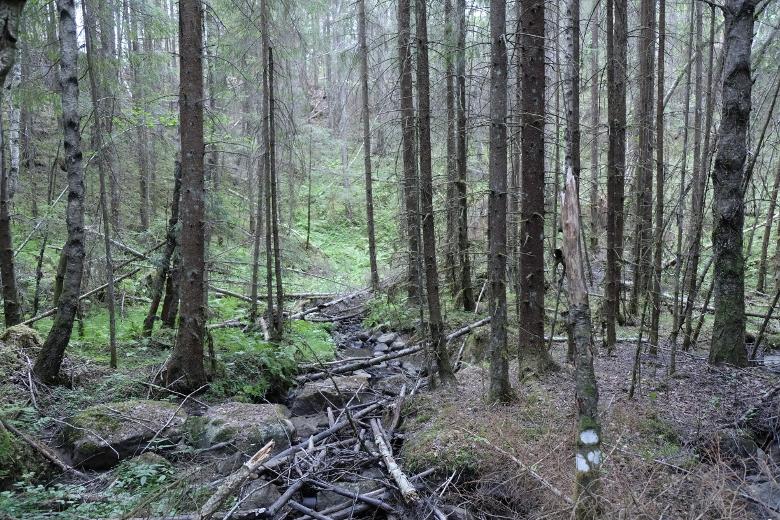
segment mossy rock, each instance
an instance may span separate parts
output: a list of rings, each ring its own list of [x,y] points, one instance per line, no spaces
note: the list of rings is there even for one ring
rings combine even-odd
[[[204,449],[222,443],[228,443],[234,449],[252,455],[270,440],[274,441],[274,452],[279,452],[290,446],[290,440],[295,436],[295,428],[289,419],[290,413],[283,405],[228,402],[209,408],[203,416],[190,416],[184,424],[184,441],[197,448]]]
[[[187,415],[174,403],[149,400],[131,400],[105,405],[98,405],[87,408],[70,419],[64,431],[65,444],[71,455],[74,465],[91,469],[107,469],[124,459],[145,451],[149,442],[153,440],[157,443],[172,443],[181,438],[182,427]]]
[[[40,474],[45,472],[49,468],[45,460],[35,451],[26,444],[4,428],[0,427],[0,490],[10,488],[13,483],[17,481],[26,473],[35,473]]]

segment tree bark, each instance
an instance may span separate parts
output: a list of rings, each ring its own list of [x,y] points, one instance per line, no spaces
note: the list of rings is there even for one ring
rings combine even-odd
[[[653,169],[652,165],[654,60],[655,40],[655,0],[640,0],[640,27],[638,43],[639,65],[639,95],[637,111],[638,139],[638,160],[636,174],[636,216],[633,283],[629,305],[629,313],[637,315],[639,296],[647,293],[650,286],[652,267],[652,187]]]
[[[376,248],[372,178],[370,123],[368,74],[368,49],[366,39],[366,17],[365,0],[358,0],[358,36],[361,55],[361,85],[362,107],[363,142],[366,208],[371,285],[375,291],[379,289],[379,279],[376,254]]]
[[[609,134],[607,200],[607,276],[605,310],[607,339],[606,344],[607,352],[612,353],[616,340],[615,328],[619,316],[622,279],[621,275],[623,250],[625,157],[626,143],[626,96],[627,44],[627,0],[607,0],[608,115],[609,119]]]
[[[106,303],[109,320],[109,336],[110,368],[117,368],[116,333],[115,301],[114,294],[114,274],[111,250],[111,237],[110,220],[106,187],[106,177],[111,175],[110,147],[112,143],[104,143],[103,139],[104,135],[110,136],[112,114],[106,110],[105,101],[101,103],[101,99],[105,100],[110,97],[109,90],[106,86],[103,66],[99,67],[95,59],[95,26],[94,21],[97,17],[93,5],[89,2],[82,0],[82,11],[84,15],[85,25],[86,54],[89,72],[90,92],[94,114],[93,125],[93,142],[97,159],[99,182],[99,195],[105,254],[104,258],[106,281]]]
[[[203,132],[203,105],[204,99],[203,76],[202,5],[200,0],[180,0],[179,7],[180,86],[180,128],[182,157],[181,238],[181,292],[180,321],[176,343],[162,375],[166,386],[171,385],[181,391],[192,391],[204,386],[206,379],[203,363],[203,347],[205,328],[204,284],[205,256],[204,246],[205,238],[205,213],[204,160],[205,148]]]
[[[0,136],[0,193],[0,273],[2,280],[2,286],[4,310],[4,317],[6,328],[21,322],[21,306],[16,281],[15,265],[13,251],[10,204],[13,193],[13,172],[6,169],[4,160],[5,148],[1,135]],[[0,69],[0,91],[5,91],[3,87],[8,73],[13,69],[21,71],[15,64],[17,49],[18,32],[25,0],[5,0],[0,3]],[[17,131],[16,161],[12,150],[11,171],[16,166],[18,176],[18,128]],[[2,126],[0,121],[0,135],[2,133]],[[0,92],[0,103],[3,96]]]
[[[400,103],[402,134],[402,144],[403,184],[406,218],[406,229],[408,248],[407,292],[410,302],[418,302],[420,297],[417,290],[419,277],[418,264],[420,245],[418,241],[419,217],[418,184],[415,151],[415,128],[413,98],[411,40],[410,17],[410,0],[398,0],[398,36],[400,99]]]
[[[602,231],[600,227],[599,204],[599,155],[600,151],[599,134],[601,111],[599,88],[600,84],[599,51],[599,38],[600,4],[597,2],[594,8],[593,18],[594,22],[591,32],[591,119],[592,135],[590,159],[590,177],[591,181],[590,192],[591,250],[595,253],[598,246],[599,236]]]
[[[63,253],[66,262],[63,287],[54,321],[34,366],[34,373],[42,382],[51,383],[56,381],[65,351],[69,342],[75,317],[77,312],[85,252],[84,215],[84,186],[78,104],[79,89],[78,78],[78,46],[74,0],[57,0],[59,14],[60,72],[65,159],[68,182],[68,203],[66,211],[68,237]]]
[[[564,251],[569,302],[569,319],[572,324],[575,349],[575,391],[578,421],[578,432],[576,446],[575,501],[576,499],[575,516],[578,520],[599,518],[600,509],[599,496],[600,480],[600,467],[603,457],[601,450],[601,432],[598,416],[598,388],[593,366],[593,346],[590,307],[580,247],[580,212],[576,182],[571,166],[570,155],[567,162],[567,174],[565,186],[565,194],[562,198],[562,222],[564,233]],[[568,6],[579,0],[569,0]]]
[[[274,85],[274,65],[272,48],[269,44],[267,48],[268,56],[268,88],[269,92],[268,117],[269,124],[268,129],[269,154],[268,158],[269,162],[268,170],[270,179],[271,199],[271,218],[273,242],[273,257],[276,298],[276,311],[274,315],[274,330],[273,339],[280,339],[283,331],[283,296],[281,254],[278,220],[279,220],[278,197],[275,146],[275,108]],[[264,1],[266,17],[267,20],[267,0]]]
[[[544,199],[544,153],[545,143],[544,130],[545,108],[544,104],[545,82],[545,3],[541,0],[530,0],[522,15],[522,34],[523,84],[522,101],[524,117],[522,131],[522,164],[521,243],[520,254],[522,259],[520,268],[521,288],[520,321],[523,325],[519,340],[520,376],[524,377],[529,372],[539,374],[548,370],[553,365],[544,343],[544,220],[545,214]]]
[[[181,195],[181,165],[179,160],[175,161],[174,178],[174,184],[171,202],[171,213],[168,223],[166,235],[166,244],[161,257],[159,265],[152,283],[151,301],[149,310],[143,324],[143,335],[147,337],[151,336],[159,305],[162,298],[166,280],[171,276],[171,259],[176,248],[177,240],[177,226],[179,219],[179,207]]]
[[[723,11],[726,19],[724,72],[722,92],[722,112],[713,175],[714,192],[713,215],[714,292],[715,314],[709,360],[711,364],[726,363],[738,366],[747,366],[747,354],[745,344],[744,258],[742,248],[744,217],[744,165],[747,153],[746,140],[750,117],[752,88],[751,73],[751,49],[753,38],[754,16],[756,0],[728,0]]]
[[[488,221],[488,272],[490,288],[489,299],[489,307],[491,319],[491,329],[489,346],[490,366],[489,400],[493,402],[508,402],[511,398],[511,389],[508,372],[506,275],[507,185],[507,151],[506,147],[507,87],[506,0],[490,0],[491,69],[490,74],[490,142]]]
[[[456,60],[457,88],[456,113],[457,169],[456,195],[457,207],[456,213],[457,225],[458,260],[460,273],[461,304],[465,311],[473,311],[475,307],[474,295],[471,276],[471,260],[469,251],[467,181],[468,174],[467,122],[466,61],[466,0],[457,0],[456,17],[458,25]]]
[[[446,136],[446,207],[445,274],[452,297],[457,301],[461,290],[457,273],[457,200],[456,195],[457,185],[457,152],[456,129],[454,64],[453,59],[456,47],[453,28],[453,9],[452,0],[445,0],[444,7],[445,24],[444,29],[444,43],[446,106],[447,117]]]
[[[655,246],[653,262],[651,327],[649,337],[651,355],[656,355],[659,336],[659,325],[661,309],[661,283],[664,242],[664,174],[664,108],[663,104],[664,96],[665,45],[666,15],[665,0],[659,0],[658,41],[658,75],[656,109],[656,200],[654,238]],[[685,189],[681,184],[680,190]]]
[[[415,0],[416,10],[417,64],[418,124],[420,180],[420,196],[422,223],[422,235],[425,273],[426,297],[428,308],[428,324],[431,341],[431,349],[436,361],[438,375],[443,384],[455,380],[447,351],[440,304],[439,281],[436,252],[435,225],[433,206],[433,192],[430,123],[430,89],[426,0]]]

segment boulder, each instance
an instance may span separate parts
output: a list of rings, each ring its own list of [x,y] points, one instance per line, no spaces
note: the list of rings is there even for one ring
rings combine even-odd
[[[413,387],[411,379],[401,373],[396,373],[377,379],[373,386],[374,389],[381,392],[393,395],[399,395],[402,387],[405,383],[407,386],[407,392],[411,391]]]
[[[64,444],[75,466],[98,470],[110,468],[122,460],[140,453],[145,450],[150,441],[154,441],[151,447],[164,443],[169,444],[177,442],[180,438],[186,415],[175,403],[149,400],[132,400],[104,405],[95,405],[84,410],[71,418],[64,431]]]
[[[277,486],[263,479],[258,479],[249,482],[243,489],[241,497],[241,508],[245,510],[252,510],[266,508],[273,504],[281,495]]]
[[[230,443],[230,447],[251,456],[271,439],[275,442],[273,454],[282,451],[290,446],[290,440],[295,434],[295,428],[289,420],[289,411],[283,405],[228,402],[208,408],[203,416],[189,416],[184,426],[186,442],[198,448],[205,449],[224,442]]]
[[[399,338],[398,338],[390,344],[390,349],[394,351],[403,349],[407,346],[406,342]]]
[[[295,416],[290,419],[295,427],[296,432],[300,439],[306,439],[310,436],[318,433],[328,427],[329,424],[327,415],[324,413],[319,414],[302,416]]]
[[[380,353],[378,354],[383,354],[387,353],[390,349],[390,347],[385,343],[378,343],[374,346],[373,350],[374,354]]]
[[[306,383],[303,387],[298,389],[292,401],[291,409],[293,416],[319,414],[326,410],[328,406],[334,408],[341,408],[348,402],[355,404],[361,403],[371,400],[371,394],[369,387],[370,375],[364,371],[357,371],[352,374]]]
[[[382,334],[376,339],[377,343],[381,343],[390,344],[398,338],[398,334],[397,333],[389,332],[390,333],[386,333]]]

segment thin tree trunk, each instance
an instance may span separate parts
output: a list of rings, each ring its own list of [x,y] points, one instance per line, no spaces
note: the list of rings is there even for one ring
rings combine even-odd
[[[607,37],[609,134],[607,202],[607,276],[605,310],[607,339],[606,347],[609,354],[613,351],[616,339],[615,329],[620,311],[620,297],[622,285],[623,228],[624,222],[624,194],[626,135],[627,8],[627,0],[607,0]]]
[[[99,72],[94,58],[95,48],[95,23],[96,16],[93,5],[89,2],[82,0],[82,7],[85,23],[86,54],[89,73],[91,99],[94,113],[93,126],[93,140],[95,151],[98,156],[97,161],[99,176],[99,192],[103,230],[105,256],[106,292],[106,301],[109,319],[109,336],[110,368],[117,368],[116,329],[113,264],[111,252],[111,237],[110,220],[106,187],[106,177],[110,175],[109,144],[103,142],[103,135],[110,135],[110,127],[109,120],[112,116],[104,112],[104,104],[99,100],[108,98],[108,91],[102,83],[106,77],[97,78],[98,72],[103,73],[102,67]]]
[[[511,398],[511,389],[508,376],[506,276],[507,151],[506,147],[507,87],[506,7],[506,0],[491,0],[490,9],[491,64],[490,81],[490,142],[488,224],[489,233],[488,272],[490,286],[489,303],[491,322],[491,330],[489,347],[490,359],[490,369],[489,400],[493,402],[508,402]]]
[[[544,295],[545,291],[544,268],[544,180],[544,154],[545,144],[544,129],[545,109],[544,102],[545,82],[545,3],[533,2],[526,6],[521,18],[522,39],[523,77],[522,107],[524,116],[522,131],[522,175],[523,197],[521,208],[521,290],[520,321],[523,325],[519,340],[520,378],[529,372],[538,374],[547,371],[553,364],[544,344]]]
[[[54,321],[34,366],[34,373],[43,382],[51,383],[56,381],[65,351],[69,342],[75,317],[77,312],[85,252],[84,241],[84,186],[80,132],[80,118],[78,108],[78,46],[74,0],[56,0],[59,13],[60,70],[65,159],[68,182],[68,203],[66,211],[68,237],[63,253],[66,263],[63,287]]]
[[[180,293],[181,260],[179,234],[177,234],[176,243],[172,260],[172,265],[166,282],[161,314],[162,326],[169,328],[175,328],[179,309]]]
[[[403,184],[406,218],[406,231],[408,246],[407,291],[410,302],[417,302],[421,299],[417,289],[419,276],[418,267],[418,259],[420,248],[418,241],[419,218],[418,205],[418,186],[414,140],[415,140],[412,71],[410,11],[410,0],[398,0],[398,47],[400,67],[399,71],[402,142]]]
[[[696,196],[696,200],[692,197],[691,218],[692,226],[689,250],[689,263],[687,268],[689,280],[685,318],[685,333],[683,341],[683,350],[687,351],[691,344],[692,325],[691,314],[695,299],[691,299],[691,294],[696,295],[700,289],[695,285],[700,257],[701,240],[704,214],[705,193],[709,170],[710,146],[710,132],[714,100],[714,96],[712,92],[714,72],[713,68],[715,21],[714,12],[712,12],[710,23],[705,113],[706,113],[703,131],[704,135],[703,150],[700,145],[697,164],[696,139],[697,122],[694,123],[694,163],[693,167],[692,190]],[[701,140],[701,114],[698,122],[699,134],[699,143]],[[701,113],[700,100],[695,102]],[[696,81],[701,82],[700,72]]]
[[[639,64],[639,94],[637,115],[638,133],[638,158],[636,180],[636,197],[637,202],[635,235],[633,283],[629,305],[629,313],[637,315],[639,296],[648,292],[652,273],[652,187],[653,169],[652,165],[653,133],[653,96],[655,33],[655,0],[640,0],[640,33],[638,42]]]
[[[677,226],[674,277],[673,322],[670,337],[671,351],[669,369],[670,375],[675,372],[676,355],[682,309],[682,296],[681,292],[683,281],[681,277],[682,269],[682,255],[683,227],[685,208],[685,192],[687,168],[689,133],[688,125],[690,112],[691,76],[691,68],[686,66],[686,84],[684,97],[683,120],[683,137],[679,192],[675,217]],[[688,62],[692,62],[694,41],[693,36],[693,31],[690,31],[688,42]],[[696,0],[692,0],[690,11],[690,26],[693,26],[695,14],[695,4]]]
[[[457,208],[456,193],[457,171],[457,155],[455,101],[455,84],[453,58],[456,46],[453,37],[453,11],[452,0],[445,0],[444,7],[445,24],[444,28],[445,90],[447,119],[446,134],[446,200],[445,204],[446,218],[445,263],[445,271],[449,289],[453,299],[457,299],[461,290],[459,286],[457,272]]]
[[[656,109],[656,205],[654,238],[655,246],[653,262],[652,294],[653,300],[651,316],[651,326],[649,338],[651,355],[657,355],[657,350],[659,334],[659,325],[661,309],[661,286],[662,264],[664,244],[664,222],[663,218],[664,210],[664,177],[665,173],[664,164],[664,108],[663,104],[664,96],[665,47],[666,13],[665,0],[659,0],[658,41],[658,75]]]
[[[727,0],[724,12],[726,19],[725,54],[722,100],[722,111],[717,150],[713,172],[714,195],[713,212],[714,296],[715,316],[709,360],[712,364],[727,363],[738,366],[744,366],[748,363],[745,342],[744,260],[742,246],[744,211],[745,173],[743,169],[747,153],[746,140],[750,117],[752,88],[751,73],[751,49],[753,38],[755,0]]]
[[[590,161],[590,175],[591,179],[590,194],[591,246],[594,255],[596,251],[601,231],[599,224],[600,220],[599,213],[599,154],[600,150],[599,135],[599,128],[601,112],[599,89],[600,84],[599,77],[600,73],[599,62],[599,37],[600,5],[597,1],[593,15],[594,22],[591,32],[591,72],[592,76],[591,83],[591,117],[592,135]]]
[[[358,0],[358,20],[359,44],[361,51],[361,83],[364,163],[367,228],[370,267],[371,285],[375,291],[379,289],[379,279],[376,255],[376,247],[373,198],[371,152],[370,125],[369,98],[368,71],[368,49],[366,39],[366,23],[365,0]]]
[[[467,107],[466,74],[466,0],[456,0],[456,18],[458,25],[456,59],[457,89],[456,112],[457,168],[456,196],[457,206],[456,214],[457,224],[458,259],[460,270],[460,283],[462,308],[466,311],[473,311],[475,307],[474,293],[472,285],[471,272],[471,262],[469,250],[468,221],[467,181],[468,163],[467,130],[467,120],[466,111]]]
[[[205,237],[205,210],[204,161],[205,149],[203,130],[203,70],[202,5],[200,0],[179,0],[180,97],[180,126],[182,161],[181,232],[181,293],[180,322],[176,344],[164,370],[163,382],[181,390],[192,391],[204,386],[206,379],[203,363],[203,346],[205,337],[204,272],[206,268],[204,247]]]
[[[433,206],[433,192],[430,123],[430,89],[426,0],[416,0],[417,74],[419,155],[420,159],[420,196],[422,219],[422,241],[424,256],[426,295],[428,310],[428,322],[432,352],[435,358],[438,375],[443,384],[453,381],[454,377],[447,350],[440,304],[439,282],[436,252],[435,226]]]
[[[761,293],[765,292],[765,283],[767,267],[767,255],[776,206],[777,205],[778,191],[780,191],[780,160],[777,167],[769,202],[769,206],[767,212],[766,220],[762,242],[761,254],[760,259],[757,278],[757,283],[756,290]]]
[[[168,223],[166,235],[166,244],[161,257],[159,265],[152,283],[151,301],[149,310],[143,324],[143,332],[144,336],[149,337],[152,333],[159,305],[162,298],[166,279],[169,279],[171,275],[171,259],[175,250],[177,242],[177,226],[179,219],[179,208],[181,193],[181,162],[175,160],[174,179],[174,185],[171,203],[171,213]]]
[[[276,311],[274,318],[275,339],[281,338],[283,329],[283,294],[281,260],[281,253],[278,222],[279,218],[278,201],[275,149],[275,108],[274,85],[274,65],[272,48],[268,45],[268,64],[269,112],[268,116],[269,124],[269,171],[271,195],[271,210],[273,245],[273,254],[274,274],[276,287]]]

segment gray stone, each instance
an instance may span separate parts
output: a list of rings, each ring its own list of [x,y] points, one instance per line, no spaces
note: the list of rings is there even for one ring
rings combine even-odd
[[[390,333],[385,333],[381,335],[377,338],[377,342],[380,343],[390,344],[399,337],[397,333],[389,332]]]
[[[289,411],[283,405],[228,402],[209,408],[203,416],[192,416],[187,419],[185,429],[187,442],[199,448],[208,448],[223,442],[229,442],[233,448],[250,456],[271,440],[275,441],[273,453],[281,451],[290,446],[290,440],[295,434],[295,429],[289,418]]]
[[[390,344],[390,349],[393,350],[400,350],[406,347],[407,346],[406,342],[399,338],[392,342],[391,346]]]
[[[370,375],[364,371],[357,371],[351,375],[340,376],[307,383],[296,392],[291,408],[292,414],[296,416],[317,414],[325,411],[328,406],[334,408],[341,408],[349,402],[356,404],[371,400],[372,395],[369,388]]]
[[[267,508],[277,500],[281,495],[278,488],[273,484],[262,479],[257,479],[244,486],[241,498],[242,502],[241,509],[246,510],[251,510],[263,508]]]
[[[387,353],[390,349],[390,347],[385,343],[380,342],[375,345],[373,351],[374,349],[374,353]]]
[[[226,457],[218,461],[215,465],[216,472],[221,475],[226,476],[231,474],[241,466],[248,457],[242,453],[237,451]]]
[[[394,395],[398,395],[403,385],[407,384],[407,391],[411,390],[411,381],[403,374],[393,374],[382,378],[378,378],[373,387],[375,390]]]
[[[327,415],[323,413],[314,415],[298,416],[293,417],[290,419],[293,424],[300,439],[305,439],[312,435],[313,435],[326,428],[329,424]]]
[[[64,431],[64,443],[74,466],[99,470],[110,468],[122,460],[142,452],[150,441],[155,440],[153,445],[176,443],[181,437],[186,415],[175,403],[149,400],[133,400],[89,407],[71,418]]]

